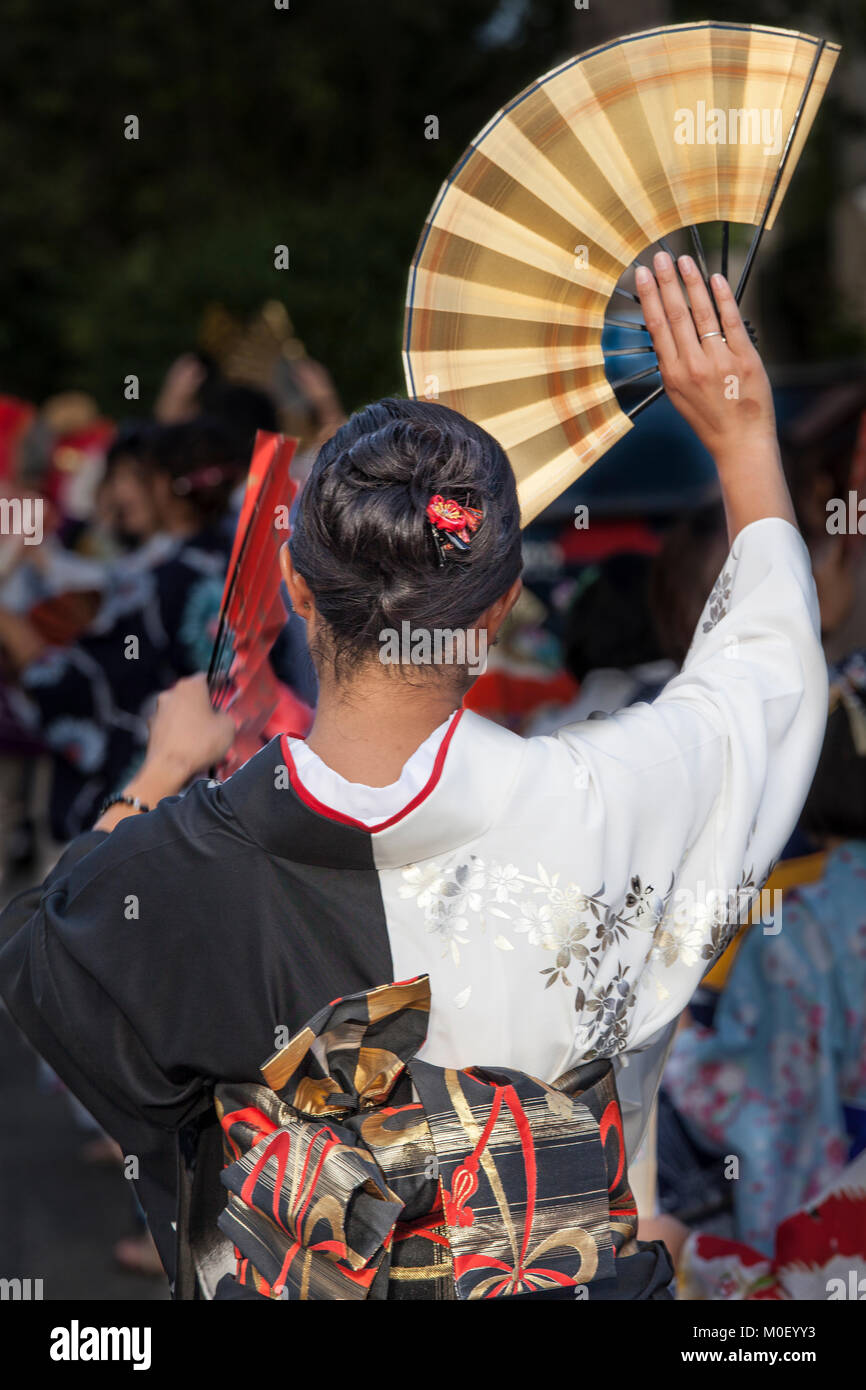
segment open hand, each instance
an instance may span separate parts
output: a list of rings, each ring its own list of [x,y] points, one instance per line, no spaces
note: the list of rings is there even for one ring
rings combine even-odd
[[[765,369],[744,325],[732,290],[722,275],[712,276],[712,298],[694,261],[685,255],[677,262],[692,305],[689,309],[670,256],[660,252],[654,259],[655,276],[644,266],[636,270],[636,286],[667,394],[673,404],[713,456],[719,473],[731,542],[747,524],[766,518],[780,518],[796,526],[796,519],[782,468],[771,389]]]
[[[668,397],[720,465],[737,458],[743,449],[770,444],[776,449],[775,416],[770,385],[762,361],[750,339],[727,279],[717,274],[710,279],[715,304],[692,257],[682,256],[677,263],[691,303],[691,312],[670,256],[661,252],[654,258],[655,278],[645,266],[636,270],[636,286]]]

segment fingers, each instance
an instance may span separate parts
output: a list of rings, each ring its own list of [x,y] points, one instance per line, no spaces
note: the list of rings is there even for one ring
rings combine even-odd
[[[696,333],[699,341],[707,334],[721,332],[716,312],[703,278],[691,256],[683,255],[678,260],[679,269],[688,292]],[[709,339],[708,345],[710,349],[723,341],[721,337]]]
[[[679,268],[688,291],[691,307],[686,301],[671,257],[662,251],[653,258],[657,281],[647,267],[637,266],[635,274],[635,284],[662,374],[670,373],[677,363],[689,362],[693,366],[725,346],[735,355],[744,356],[754,351],[732,290],[726,279],[719,274],[711,276],[711,286],[715,303],[714,307],[701,273],[691,257],[684,256],[679,259]],[[724,335],[701,341],[703,335],[715,333]]]
[[[752,345],[742,319],[733,291],[725,278],[720,274],[714,274],[711,279],[711,285],[715,299],[721,326],[726,338],[729,349],[737,355],[751,350]]]
[[[651,336],[654,349],[662,371],[670,370],[677,361],[677,349],[658,290],[656,283],[651,271],[640,264],[635,270],[635,284],[640,301],[646,326]]]
[[[667,253],[661,252],[654,257],[654,266],[664,308],[676,345],[678,356],[685,358],[694,358],[701,351],[691,314],[682,291],[673,261]]]

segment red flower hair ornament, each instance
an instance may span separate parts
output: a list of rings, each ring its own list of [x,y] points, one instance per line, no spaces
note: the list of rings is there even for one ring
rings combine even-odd
[[[481,510],[467,506],[462,506],[452,499],[446,499],[440,494],[434,494],[427,505],[426,513],[437,549],[440,567],[444,565],[447,551],[465,551],[469,549],[472,535],[479,527],[483,514]]]

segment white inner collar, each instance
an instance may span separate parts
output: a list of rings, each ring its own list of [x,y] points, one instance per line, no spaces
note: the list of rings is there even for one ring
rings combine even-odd
[[[288,741],[297,774],[305,789],[326,807],[356,820],[369,827],[377,825],[402,811],[423,789],[431,777],[437,754],[454,716],[453,712],[423,742],[405,762],[398,780],[381,788],[349,781],[328,766],[298,737],[289,737]]]

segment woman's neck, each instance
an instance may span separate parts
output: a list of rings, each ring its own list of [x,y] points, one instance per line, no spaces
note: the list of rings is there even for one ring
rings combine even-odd
[[[328,679],[322,680],[313,724],[306,740],[307,746],[329,767],[347,780],[373,787],[387,786],[398,780],[405,763],[432,732],[445,721],[461,701],[461,694],[455,686],[430,682],[428,690],[420,681],[409,686],[394,670],[384,670],[360,673],[353,681],[338,684]]]

